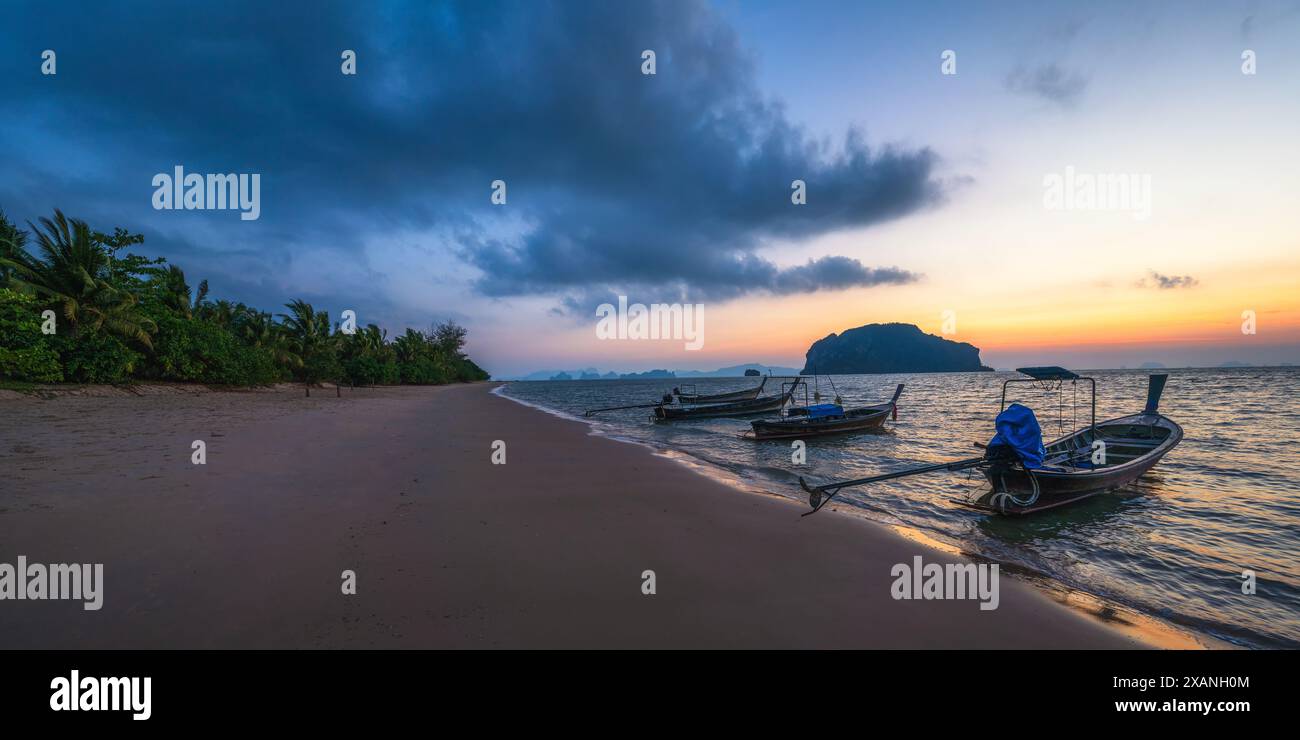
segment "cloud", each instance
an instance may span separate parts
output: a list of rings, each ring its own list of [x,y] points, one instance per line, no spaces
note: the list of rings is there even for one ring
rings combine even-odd
[[[847,268],[839,271],[817,267],[780,268],[753,252],[772,240],[805,238],[835,230],[888,220],[939,200],[939,188],[928,176],[934,160],[929,152],[903,153],[887,150],[872,156],[850,136],[850,153],[829,163],[782,157],[741,162],[722,140],[695,155],[697,165],[682,161],[645,181],[642,193],[611,199],[586,189],[553,198],[548,216],[516,238],[483,240],[469,234],[462,242],[461,257],[484,271],[478,287],[486,294],[500,296],[570,290],[594,284],[682,286],[697,298],[725,299],[756,291],[788,293],[833,288],[870,287],[895,274],[865,267],[859,261],[837,256],[817,264]],[[809,197],[805,206],[790,203],[790,180],[806,179]],[[677,156],[665,149],[659,159],[669,160]],[[770,174],[750,174],[753,169],[771,170]]]
[[[1253,13],[1244,17],[1240,24],[1239,29],[1241,38],[1246,41],[1252,40],[1257,30],[1262,29],[1273,31],[1291,22],[1300,12],[1300,4],[1293,1],[1259,8]]]
[[[644,303],[696,303],[704,301],[725,301],[750,292],[762,292],[774,295],[788,295],[855,288],[911,284],[922,279],[922,275],[896,267],[868,267],[856,259],[840,256],[828,256],[809,260],[806,264],[780,268],[767,261],[752,257],[737,261],[728,272],[729,278],[705,283],[681,279],[667,282],[637,281],[603,282],[574,287],[563,294],[560,307],[552,313],[579,318],[589,316],[596,306],[608,302],[621,295],[629,297],[629,301]],[[503,291],[508,295],[514,291]]]
[[[1149,273],[1149,279],[1144,278],[1137,283],[1138,287],[1149,287],[1164,290],[1180,288],[1188,288],[1196,285],[1200,282],[1190,275],[1176,276],[1168,276],[1152,270]]]
[[[1070,71],[1055,63],[1047,63],[1035,67],[1019,66],[1010,72],[1005,81],[1006,88],[1014,93],[1036,97],[1064,107],[1073,106],[1081,97],[1088,85],[1088,80],[1081,73]]]
[[[907,284],[918,280],[920,275],[893,267],[885,268],[868,268],[857,260],[839,256],[830,256],[810,261],[804,265],[785,269],[774,274],[770,291],[779,294],[801,293],[824,289],[840,289],[866,286]]]
[[[58,38],[58,77],[41,77],[38,55],[7,54],[0,64],[13,114],[0,118],[0,156],[11,174],[0,183],[0,203],[17,219],[47,215],[55,206],[105,229],[120,224],[146,233],[148,251],[183,257],[188,272],[269,306],[300,290],[334,301],[380,305],[397,317],[403,307],[375,293],[397,275],[458,265],[472,274],[463,284],[485,296],[578,296],[596,286],[637,287],[723,299],[753,292],[794,293],[902,282],[910,273],[833,256],[785,269],[758,255],[766,246],[897,219],[943,202],[944,187],[934,176],[938,156],[929,149],[870,145],[858,130],[832,141],[811,137],[757,89],[753,61],[733,31],[706,3],[690,0],[644,3],[554,3],[324,4],[305,14],[288,6],[236,1],[197,7],[158,2],[147,8],[22,6],[0,30],[4,48],[26,48],[34,38]],[[231,212],[160,212],[150,209],[150,178],[179,164],[191,172],[261,172],[262,218],[243,223]],[[383,244],[391,234],[423,238],[429,261],[416,265]],[[357,76],[340,74],[342,49],[357,51]],[[507,181],[507,205],[490,205],[490,182]],[[807,205],[790,204],[791,180],[807,181]],[[641,51],[657,52],[657,75],[641,75]]]
[[[1091,21],[1091,17],[1069,17],[1049,26],[1047,34],[1050,38],[1059,43],[1069,43],[1074,41]]]

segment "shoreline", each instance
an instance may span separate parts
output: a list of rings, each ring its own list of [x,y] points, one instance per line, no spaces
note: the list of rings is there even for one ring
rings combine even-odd
[[[996,559],[962,546],[937,539],[920,528],[877,521],[855,506],[829,506],[827,513],[854,517],[935,550],[977,562],[997,563],[1003,572],[1029,585],[1058,604],[1154,648],[1169,649],[1243,649],[1242,647],[1146,613],[1132,607],[1057,580],[1046,573],[1018,564]],[[688,453],[669,448],[657,447],[648,442],[618,435],[592,420],[540,405],[508,394],[505,389],[512,381],[488,381],[497,384],[491,393],[555,417],[587,426],[592,435],[642,447],[658,457],[671,461],[705,477],[747,494],[768,497],[787,502],[795,502],[789,497],[758,486],[734,473]]]
[[[71,602],[0,602],[0,647],[59,648],[718,648],[1126,648],[1151,646],[1061,605],[1018,579],[1001,579],[999,608],[984,612],[971,600],[907,601],[890,598],[890,566],[920,556],[932,563],[963,562],[860,517],[799,518],[796,502],[735,489],[650,450],[592,433],[590,425],[535,411],[481,384],[363,389],[303,398],[292,390],[187,396],[0,400],[15,424],[0,434],[0,473],[15,484],[0,513],[6,562],[20,554],[35,562],[92,562],[105,564],[104,607],[92,613]],[[207,438],[207,465],[191,465],[190,442]],[[491,446],[499,438],[507,443],[507,465],[491,465]],[[357,595],[340,594],[341,571],[356,572]],[[641,593],[645,570],[655,570],[656,594]]]

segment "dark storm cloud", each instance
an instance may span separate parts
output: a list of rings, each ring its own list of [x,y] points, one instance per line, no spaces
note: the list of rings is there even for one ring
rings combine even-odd
[[[1040,98],[1055,104],[1068,107],[1076,103],[1086,89],[1089,81],[1082,74],[1068,70],[1055,63],[1048,63],[1032,67],[1020,66],[1010,72],[1004,82],[1007,89],[1016,93]]]
[[[381,243],[387,233],[437,233],[457,257],[483,272],[477,287],[484,295],[575,295],[599,286],[655,286],[700,297],[727,298],[753,291],[792,293],[906,282],[916,276],[836,256],[782,269],[755,253],[773,240],[800,239],[904,216],[941,200],[930,150],[871,147],[856,131],[835,142],[812,139],[755,87],[751,60],[729,27],[698,1],[650,3],[566,2],[306,5],[230,2],[204,7],[170,3],[99,4],[60,8],[29,3],[7,13],[0,66],[9,113],[0,122],[0,154],[8,170],[0,185],[0,204],[14,217],[35,219],[58,206],[102,229],[121,224],[146,233],[148,249],[182,257],[192,274],[219,275],[251,299],[284,300],[272,277],[291,263],[360,260],[362,240]],[[243,223],[230,212],[160,212],[150,209],[151,177],[181,164],[190,172],[262,173],[262,219]],[[384,277],[381,249],[372,264],[356,264],[353,282],[334,278],[302,289],[324,296],[359,291]],[[50,47],[58,53],[58,75],[39,75],[40,53]],[[341,50],[356,49],[358,75],[344,77],[339,70]],[[507,181],[508,206],[489,206],[490,182]],[[658,75],[641,75],[641,50],[657,51]],[[807,181],[807,205],[790,204],[790,183]]]
[[[614,303],[618,296],[628,296],[629,302],[652,303],[692,303],[707,299],[724,300],[736,297],[748,290],[760,290],[777,295],[884,285],[902,285],[919,281],[921,275],[894,267],[874,268],[863,265],[859,260],[840,256],[831,256],[810,260],[806,264],[785,268],[778,268],[770,263],[751,256],[731,266],[733,276],[730,280],[713,282],[707,290],[702,290],[699,283],[680,280],[665,282],[639,282],[619,281],[615,284],[590,284],[565,291],[558,314],[567,313],[573,317],[588,317],[601,303]]]

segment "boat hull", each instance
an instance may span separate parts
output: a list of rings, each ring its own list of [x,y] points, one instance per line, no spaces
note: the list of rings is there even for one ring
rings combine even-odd
[[[1046,445],[1048,463],[1042,468],[1029,471],[1019,467],[988,466],[983,470],[992,490],[973,501],[961,503],[972,507],[1007,514],[1025,514],[1057,507],[1128,486],[1150,470],[1182,440],[1183,432],[1180,426],[1162,415],[1144,413],[1098,423],[1096,436],[1088,427]],[[1105,442],[1113,464],[1091,465],[1093,444],[1097,439]],[[1073,458],[1073,464],[1052,464],[1062,458]]]
[[[744,390],[728,393],[709,395],[685,394],[677,394],[678,401],[683,404],[720,403],[756,399],[762,387]]]
[[[768,413],[779,410],[789,398],[789,394],[777,396],[727,403],[693,406],[657,406],[654,410],[656,420],[661,421],[748,416]]]
[[[887,405],[883,408],[873,407],[852,410],[841,417],[822,419],[781,420],[777,421],[757,420],[751,423],[753,438],[758,440],[779,439],[791,439],[845,434],[880,428],[892,412],[892,405]]]
[[[742,390],[716,394],[682,393],[679,388],[674,388],[673,393],[681,404],[704,404],[727,403],[757,399],[765,387],[768,378],[763,377],[758,386]],[[694,385],[689,385],[690,390],[694,390]]]

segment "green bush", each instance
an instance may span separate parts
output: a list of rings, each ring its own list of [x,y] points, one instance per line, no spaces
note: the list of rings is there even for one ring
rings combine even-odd
[[[0,288],[0,380],[35,382],[56,382],[63,379],[58,354],[50,345],[49,337],[41,332],[42,322],[35,298],[11,290]]]
[[[352,385],[373,385],[381,382],[382,370],[379,362],[372,357],[366,356],[360,356],[347,359],[343,365],[343,381]]]
[[[451,378],[446,368],[441,364],[428,357],[418,357],[407,362],[399,363],[400,382],[408,384],[418,384],[422,385],[443,384],[450,382]]]
[[[53,336],[51,344],[58,353],[63,370],[64,380],[81,383],[104,384],[119,384],[129,382],[134,371],[142,356],[112,335],[87,330],[74,334],[60,334]]]
[[[455,379],[461,382],[471,382],[488,380],[490,376],[487,372],[483,370],[472,361],[465,357],[457,357],[455,361]]]
[[[222,385],[262,385],[276,382],[281,379],[281,372],[269,350],[242,344],[230,331],[213,323],[174,315],[161,314],[155,319],[159,329],[153,339],[154,355],[146,359],[143,374],[159,379]]]
[[[361,355],[343,361],[342,383],[360,386],[385,384],[390,385],[402,382],[400,367],[395,361],[381,361],[370,355]]]
[[[301,367],[296,368],[294,372],[295,379],[301,382],[314,384],[329,381],[335,381],[343,376],[343,368],[333,347],[328,345],[324,345],[311,349],[303,354]]]

